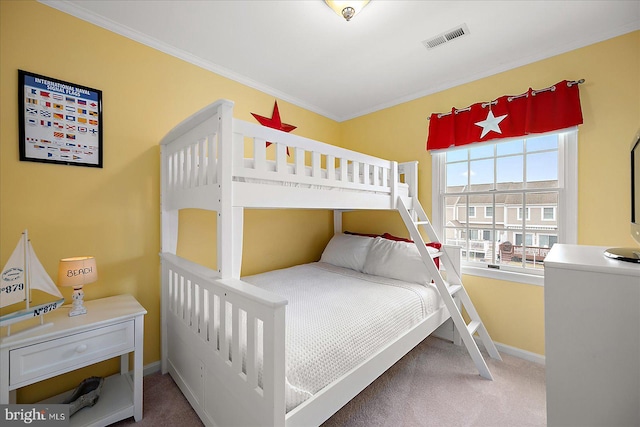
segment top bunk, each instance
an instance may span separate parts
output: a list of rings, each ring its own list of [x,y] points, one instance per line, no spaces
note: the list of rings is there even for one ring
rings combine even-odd
[[[193,208],[220,211],[223,203],[231,207],[258,208],[367,209],[396,209],[397,198],[401,197],[410,206],[411,197],[417,193],[417,162],[397,163],[233,118],[233,101],[218,100],[190,116],[175,127],[161,140],[162,206],[165,211]]]

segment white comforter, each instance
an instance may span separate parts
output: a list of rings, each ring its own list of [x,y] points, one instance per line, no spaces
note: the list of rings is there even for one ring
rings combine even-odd
[[[287,411],[292,409],[372,355],[387,343],[412,327],[441,306],[441,300],[437,291],[432,285],[426,286],[365,274],[323,263],[317,262],[245,277],[242,280],[273,292],[287,299],[286,318],[286,401]]]

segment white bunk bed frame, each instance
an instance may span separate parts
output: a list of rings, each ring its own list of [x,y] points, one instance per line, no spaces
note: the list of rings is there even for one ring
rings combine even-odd
[[[244,208],[305,208],[334,210],[334,232],[342,233],[341,211],[360,209],[394,210],[423,212],[417,200],[417,161],[399,164],[233,118],[233,102],[220,100],[202,109],[175,127],[161,140],[162,313],[161,328],[163,373],[169,372],[204,423],[216,426],[241,425],[305,426],[321,424],[448,319],[452,310],[459,316],[459,307],[448,303],[364,362],[289,412],[285,411],[285,299],[240,280]],[[196,208],[217,211],[217,272],[177,256],[178,211],[184,208]],[[447,271],[454,270],[453,284],[459,282],[460,247],[442,246]],[[267,159],[266,141],[275,144],[275,162]],[[408,185],[408,193],[398,190],[401,174]],[[259,352],[263,363],[261,379],[257,368]],[[482,375],[491,378],[485,365],[486,374],[472,353]],[[288,162],[287,152],[292,154],[293,163]],[[447,288],[439,288],[441,294],[454,286]],[[259,344],[259,328],[263,338]]]

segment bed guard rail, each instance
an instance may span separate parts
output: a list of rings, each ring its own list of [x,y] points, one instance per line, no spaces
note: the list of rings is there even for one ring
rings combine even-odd
[[[170,253],[162,253],[162,320],[163,324],[162,359],[162,370],[166,373],[173,352],[179,352],[174,343],[169,348],[171,329],[198,336],[202,345],[206,345],[215,360],[215,377],[224,379],[225,387],[236,390],[244,396],[251,396],[251,402],[245,402],[268,418],[275,417],[274,423],[278,425],[284,415],[285,365],[285,308],[288,300],[237,279],[220,279],[217,272]],[[171,322],[172,328],[166,328]]]
[[[397,182],[397,173],[394,162],[310,139],[239,120],[234,120],[234,155],[233,176],[237,177],[270,180],[292,183],[337,187],[347,189],[383,192],[392,192],[391,187]],[[275,159],[271,161],[267,148],[267,143],[275,144]]]
[[[233,101],[220,100],[204,108],[183,121],[168,133],[161,141],[162,164],[163,207],[169,210],[189,207],[218,210],[217,197],[200,197],[201,191],[211,188],[215,191],[222,191],[234,181],[271,182],[314,187],[367,191],[390,195],[390,200],[395,201],[399,179],[396,162],[379,158],[233,118]],[[276,145],[267,149],[270,144]]]

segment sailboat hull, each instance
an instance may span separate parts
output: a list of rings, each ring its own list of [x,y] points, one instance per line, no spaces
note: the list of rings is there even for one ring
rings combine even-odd
[[[62,298],[56,301],[38,305],[22,310],[10,313],[0,317],[0,327],[12,325],[12,324],[32,318],[41,316],[47,313],[49,313],[63,305],[65,300]]]

